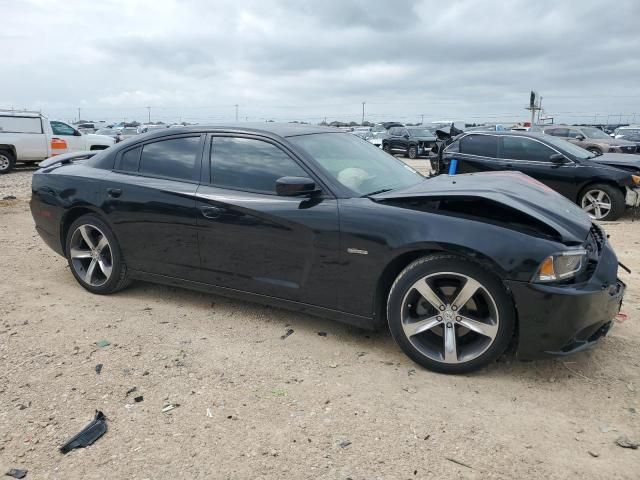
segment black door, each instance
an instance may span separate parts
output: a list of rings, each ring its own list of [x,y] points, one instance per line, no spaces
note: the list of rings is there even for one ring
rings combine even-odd
[[[496,136],[488,134],[471,134],[459,139],[458,152],[445,155],[450,160],[456,158],[458,161],[457,173],[470,173],[482,171],[499,171],[507,169],[505,162],[498,158],[498,140]]]
[[[104,209],[119,241],[125,262],[129,269],[193,280],[198,280],[200,265],[196,224],[198,212],[195,198],[199,176],[204,135],[176,137],[155,141],[124,151],[116,160],[115,170],[107,175],[104,182]]]
[[[217,136],[210,140],[210,159],[211,173],[209,185],[200,185],[197,194],[199,240],[203,281],[214,285],[332,308],[336,305],[335,289],[331,288],[338,262],[339,248],[339,233],[337,202],[327,191],[312,197],[283,197],[275,194],[276,179],[286,176],[312,177],[307,169],[280,146],[261,137]]]
[[[555,163],[551,161],[551,156],[560,153],[536,139],[518,136],[501,136],[500,156],[505,165],[506,169],[520,171],[534,178],[575,202],[577,195],[578,183],[576,164],[567,158],[565,163]]]

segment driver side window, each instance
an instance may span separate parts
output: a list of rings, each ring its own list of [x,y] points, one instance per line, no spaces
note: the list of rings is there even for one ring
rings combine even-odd
[[[52,130],[55,135],[75,135],[75,130],[67,124],[57,121],[52,121],[50,122]]]

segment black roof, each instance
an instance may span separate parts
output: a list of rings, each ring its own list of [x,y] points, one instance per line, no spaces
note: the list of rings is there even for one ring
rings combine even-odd
[[[153,138],[179,134],[182,133],[193,133],[226,132],[269,134],[284,137],[290,137],[302,135],[321,133],[345,133],[341,130],[333,127],[319,126],[304,124],[298,124],[267,122],[247,122],[245,123],[213,124],[214,125],[194,125],[182,127],[169,128],[161,130],[155,130],[146,134],[144,138]]]

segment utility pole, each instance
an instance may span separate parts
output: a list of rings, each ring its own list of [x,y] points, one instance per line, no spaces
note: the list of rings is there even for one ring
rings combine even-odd
[[[151,106],[148,106],[144,108],[147,108],[148,112],[148,122],[150,125],[151,121],[150,118],[151,110]]]
[[[235,121],[238,122],[238,109],[239,105],[237,104],[233,105],[235,106]]]
[[[365,101],[363,101],[362,104],[362,117],[361,126],[364,122],[365,116]]]
[[[424,114],[421,114],[421,126],[424,122]]]
[[[540,121],[540,117],[542,109],[542,102],[543,98],[544,97],[540,96],[539,106],[538,113],[538,120],[537,122],[539,125]]]
[[[80,122],[81,116],[81,109],[82,108],[78,107],[78,122]]]

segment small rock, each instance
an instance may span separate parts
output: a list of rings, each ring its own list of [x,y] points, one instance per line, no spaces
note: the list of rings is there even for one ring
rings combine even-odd
[[[8,195],[3,197],[3,200],[14,200],[17,198],[13,195]],[[15,477],[18,478],[23,478],[21,477]]]
[[[317,332],[318,335],[324,337],[328,336],[327,335],[327,332],[319,331],[321,332]]]
[[[345,448],[351,445],[351,441],[347,440],[343,441],[338,445],[342,448]]]
[[[102,348],[110,345],[110,342],[107,340],[103,339],[96,342],[96,344],[97,346]]]
[[[636,450],[640,445],[640,443],[635,441],[630,440],[627,436],[621,436],[616,439],[615,443],[619,446],[623,448],[628,448]]]
[[[590,455],[595,458],[598,458],[599,457],[599,453],[589,450],[588,453]]]
[[[411,386],[406,386],[408,387],[403,387],[403,390],[407,392],[408,393],[413,394],[417,393],[417,389],[415,387]]]
[[[144,398],[143,396],[137,396],[139,397],[135,397],[134,400],[137,403],[143,402]]]
[[[599,430],[603,433],[607,433],[611,431],[617,431],[616,429],[607,425],[600,425]]]
[[[99,375],[101,373],[103,366],[103,364],[97,364],[95,367],[95,372]]]
[[[294,333],[294,330],[292,329],[288,329],[285,333],[285,334],[280,337],[282,341],[283,340],[285,339],[289,336]]]
[[[328,365],[330,366],[328,367],[332,368],[336,368],[339,366],[335,363],[332,363]]]

